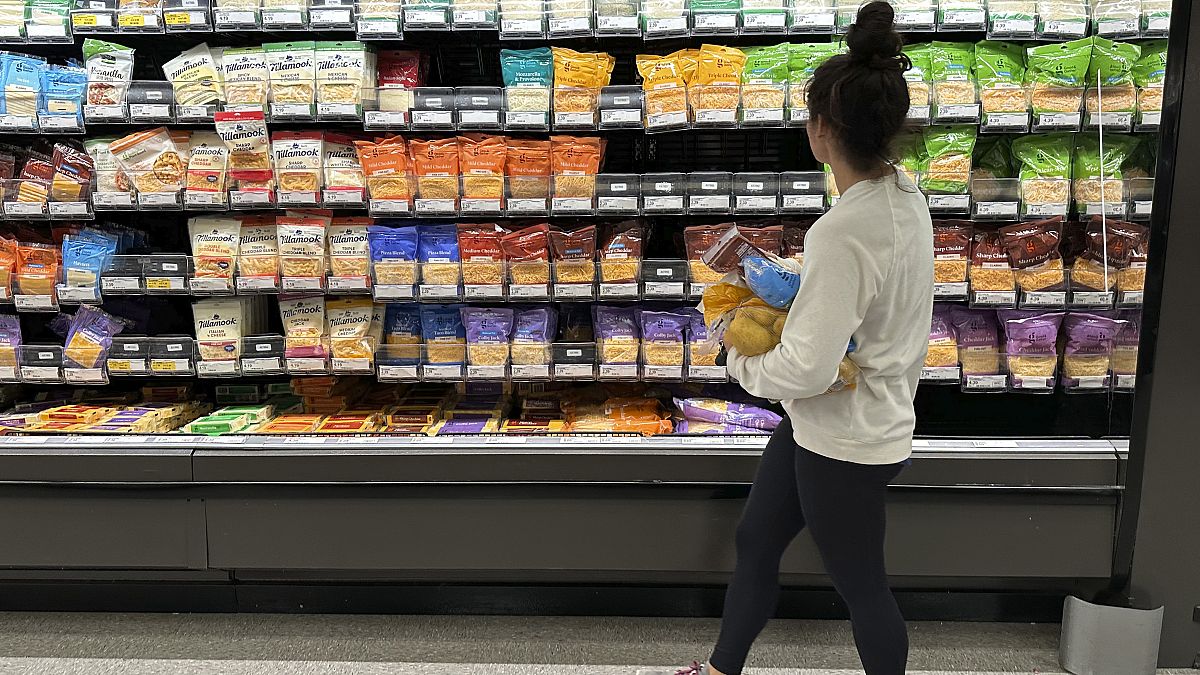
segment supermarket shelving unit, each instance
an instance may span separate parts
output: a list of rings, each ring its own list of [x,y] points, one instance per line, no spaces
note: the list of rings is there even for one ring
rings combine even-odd
[[[14,517],[0,520],[0,574],[8,606],[247,609],[405,609],[406,594],[365,598],[349,588],[368,580],[376,588],[445,583],[563,587],[567,585],[706,587],[722,581],[733,565],[732,534],[764,440],[733,437],[197,437],[160,435],[135,437],[7,436],[0,443],[0,501]],[[889,515],[889,563],[901,589],[955,591],[960,607],[927,606],[927,616],[1026,617],[1003,598],[1088,593],[1104,588],[1125,559],[1129,522],[1118,528],[1131,451],[1124,440],[1134,406],[1133,395],[967,396],[950,387],[922,387],[913,465],[897,479]],[[608,172],[775,171],[815,168],[799,129],[694,130],[658,135],[635,130],[602,131],[610,140]],[[499,80],[496,58],[500,46],[547,44],[547,38],[497,42],[495,32],[411,31],[404,41],[438,51],[439,85],[495,86]],[[707,40],[737,45],[822,38],[795,34],[649,40],[638,37],[582,37],[566,44],[617,54],[615,82],[633,83],[631,56],[643,48],[661,52]],[[158,36],[114,15],[123,41],[144,50],[181,49],[204,40],[233,44],[271,40],[271,33],[229,31],[233,17],[205,16],[217,29]],[[785,559],[786,582],[795,587],[827,587],[812,543],[803,538]],[[23,44],[20,49],[38,53],[77,52],[82,31],[74,39]],[[448,592],[429,601],[427,609],[489,609]],[[1172,44],[1185,44],[1191,16],[1177,5]],[[918,34],[915,39],[981,39],[977,32]],[[1156,207],[1152,225],[1160,245],[1168,217]],[[1171,186],[1159,184],[1153,205],[1169,204]],[[130,125],[87,125],[87,131],[119,132]],[[593,605],[578,597],[576,606],[543,605],[565,612]],[[361,121],[321,122],[321,126],[361,128]],[[1162,124],[1178,124],[1178,112],[1166,111]],[[1164,147],[1159,170],[1175,160]],[[1161,287],[1146,298],[1147,308],[1161,298]],[[676,611],[712,612],[711,604]],[[309,20],[340,18],[312,11]],[[262,15],[244,25],[261,27]],[[349,38],[350,30],[326,34]]]

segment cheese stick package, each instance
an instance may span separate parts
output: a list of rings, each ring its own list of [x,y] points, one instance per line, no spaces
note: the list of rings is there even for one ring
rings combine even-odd
[[[188,225],[194,260],[194,275],[197,277],[233,279],[241,235],[241,223],[237,219],[221,216],[198,216],[189,220]]]

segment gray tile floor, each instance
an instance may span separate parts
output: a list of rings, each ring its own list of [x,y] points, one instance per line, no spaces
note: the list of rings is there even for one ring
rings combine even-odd
[[[706,619],[361,616],[357,615],[216,615],[0,613],[0,674],[95,675],[473,675],[634,675],[639,667],[666,667],[702,657],[714,638],[718,622]],[[910,666],[914,673],[1057,673],[1057,625],[918,623],[911,625],[912,647]],[[847,625],[841,622],[773,621],[756,646],[751,662],[757,675],[854,675],[857,663]]]

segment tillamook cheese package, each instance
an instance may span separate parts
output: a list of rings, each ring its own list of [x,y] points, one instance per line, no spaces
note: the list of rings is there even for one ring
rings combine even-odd
[[[315,42],[315,62],[316,96],[318,112],[329,114],[359,114],[361,110],[361,94],[367,67],[367,48],[363,43],[355,41],[341,42],[323,42]]]
[[[323,277],[325,272],[326,227],[322,221],[314,218],[283,216],[276,219],[281,270],[284,277]]]
[[[279,307],[285,335],[285,356],[292,358],[320,357],[326,354],[321,340],[325,334],[325,298],[321,296],[297,297],[284,295],[279,298]]]
[[[232,360],[239,358],[245,318],[245,301],[240,298],[215,298],[200,300],[193,303],[193,311],[200,358],[207,361]]]
[[[322,135],[320,131],[298,131],[296,132],[276,132],[272,139],[272,152],[278,179],[278,189],[283,192],[311,193],[315,196],[320,190],[322,150]]]
[[[264,110],[269,90],[270,72],[267,65],[265,52],[262,47],[248,47],[244,48],[227,49],[222,53],[221,68],[225,87],[226,110]]]
[[[315,43],[311,41],[297,41],[299,42],[273,43],[263,45],[270,74],[272,111],[277,114],[305,116],[311,115],[314,98],[315,68]]]
[[[238,255],[238,275],[242,277],[279,277],[279,251],[277,233],[277,226],[272,219],[255,217],[242,222],[240,230],[240,241]]]
[[[195,277],[233,279],[235,263],[238,253],[241,225],[237,219],[221,216],[201,216],[190,219],[188,225],[195,265]]]
[[[222,92],[221,83],[214,58],[206,42],[184,52],[164,64],[163,73],[172,86],[177,104],[183,106],[195,106],[216,104],[220,102]]]
[[[336,277],[370,277],[370,252],[368,234],[369,218],[355,217],[335,218],[328,232],[329,267],[332,275]]]

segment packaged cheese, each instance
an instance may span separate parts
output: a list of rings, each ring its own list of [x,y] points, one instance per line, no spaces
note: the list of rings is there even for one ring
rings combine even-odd
[[[164,76],[171,84],[174,91],[175,103],[182,106],[214,105],[220,102],[222,95],[222,85],[219,77],[215,60],[206,43],[201,43],[167,62],[163,67]]]
[[[300,297],[284,295],[279,297],[279,306],[285,337],[285,355],[289,358],[301,358],[324,357],[326,353],[323,337],[325,336],[325,300],[324,296]]]
[[[237,219],[223,216],[198,216],[189,220],[188,226],[194,263],[194,273],[196,277],[233,279],[235,267],[241,234],[241,223]]]
[[[307,193],[318,193],[321,187],[323,143],[321,131],[294,131],[290,132],[277,132],[272,136],[271,147],[277,178],[278,189],[282,192]]]
[[[323,277],[325,273],[326,228],[324,222],[317,218],[289,216],[282,216],[276,218],[280,265],[283,277]]]
[[[370,251],[368,233],[371,219],[363,217],[343,217],[334,219],[328,231],[329,266],[331,274],[336,277],[357,277],[368,278],[370,274]]]
[[[212,298],[194,301],[193,308],[196,335],[200,358],[207,361],[235,360],[239,358],[245,319],[245,300],[241,298]]]

